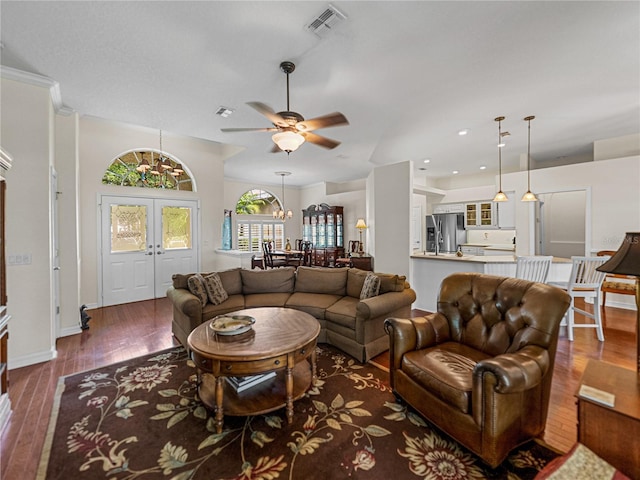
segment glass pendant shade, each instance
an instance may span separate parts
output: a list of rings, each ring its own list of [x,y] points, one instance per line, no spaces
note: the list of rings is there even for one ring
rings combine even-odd
[[[499,190],[496,194],[493,199],[494,202],[505,202],[509,200],[506,194],[501,190]]]
[[[272,139],[277,146],[282,150],[288,153],[295,151],[305,140],[303,136],[297,133],[289,131],[283,131],[285,132],[280,132],[273,135]]]
[[[526,202],[535,202],[538,200],[535,194],[528,190],[523,196],[521,200],[521,201]]]

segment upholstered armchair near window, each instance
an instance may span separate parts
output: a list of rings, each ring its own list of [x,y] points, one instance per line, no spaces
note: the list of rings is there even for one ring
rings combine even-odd
[[[443,279],[438,299],[438,311],[424,317],[410,319],[388,318],[384,324],[390,339],[390,379],[394,394],[415,409],[434,425],[476,454],[492,467],[499,465],[513,448],[543,433],[547,416],[549,397],[560,323],[570,303],[569,296],[562,290],[545,284],[475,273],[457,273]]]

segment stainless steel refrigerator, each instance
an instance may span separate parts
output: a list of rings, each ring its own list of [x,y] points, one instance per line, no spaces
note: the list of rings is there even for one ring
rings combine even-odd
[[[438,242],[437,253],[452,253],[456,252],[458,245],[466,243],[467,236],[464,226],[464,213],[451,213],[449,214],[439,214],[427,215],[426,220],[427,229],[426,236],[426,241],[427,251],[432,252],[436,252],[436,242]]]

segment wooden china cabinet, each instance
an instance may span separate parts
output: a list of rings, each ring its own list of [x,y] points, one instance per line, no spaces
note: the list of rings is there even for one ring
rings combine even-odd
[[[313,248],[311,263],[315,266],[333,267],[337,258],[344,256],[344,243],[343,206],[332,206],[322,203],[318,205],[311,205],[302,211],[303,215],[303,240],[312,242]]]
[[[11,411],[11,407],[8,392],[8,336],[8,324],[10,317],[7,312],[6,277],[5,236],[5,194],[6,190],[5,175],[11,166],[11,157],[0,147],[0,433],[8,421]]]

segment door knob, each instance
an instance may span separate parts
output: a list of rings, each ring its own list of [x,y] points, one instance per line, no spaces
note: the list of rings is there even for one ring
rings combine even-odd
[[[153,252],[149,252],[147,253],[145,254],[147,255],[153,255]]]
[[[158,255],[162,254],[165,252],[159,251],[155,253]]]

